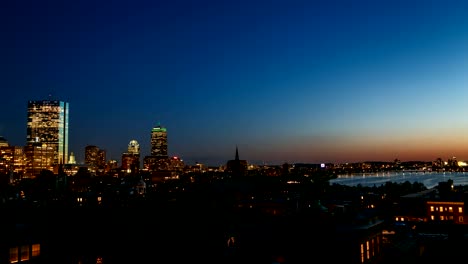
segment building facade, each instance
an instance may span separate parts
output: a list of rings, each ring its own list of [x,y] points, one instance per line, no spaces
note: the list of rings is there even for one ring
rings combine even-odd
[[[123,153],[122,156],[122,164],[121,168],[123,172],[130,173],[138,173],[140,168],[140,147],[139,143],[135,140],[131,140],[128,145],[128,147],[127,152]]]
[[[36,157],[28,156],[32,161],[28,164],[35,164],[36,168],[29,168],[33,171],[40,169],[48,169],[51,167],[58,167],[59,164],[64,164],[68,163],[68,142],[69,136],[68,132],[69,112],[69,102],[54,100],[43,100],[39,101],[28,101],[27,124],[27,147],[29,146],[27,153],[37,155],[47,154],[47,157]],[[42,162],[34,162],[40,160]],[[40,168],[36,166],[41,166]]]
[[[248,164],[246,160],[240,160],[239,158],[238,149],[236,145],[235,157],[233,160],[229,160],[226,165],[226,171],[235,177],[245,175],[247,170]]]
[[[168,156],[168,152],[167,133],[167,129],[158,124],[158,125],[151,129],[151,156],[153,156],[163,158],[167,158]]]
[[[94,170],[101,170],[105,169],[106,165],[106,151],[94,145],[89,145],[85,147],[85,164],[87,165]]]
[[[52,146],[45,143],[33,142],[24,147],[25,161],[25,177],[32,178],[40,174],[42,170],[47,170],[54,171],[54,168],[59,168],[54,166],[53,160],[55,152]]]
[[[12,172],[17,175],[23,175],[25,167],[24,147],[18,146],[10,146],[8,142],[4,137],[0,136],[0,173],[8,174]]]

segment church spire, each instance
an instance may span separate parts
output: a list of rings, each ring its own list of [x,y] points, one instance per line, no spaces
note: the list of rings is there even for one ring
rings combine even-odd
[[[236,144],[236,148],[235,159],[237,162],[239,159],[238,148]]]

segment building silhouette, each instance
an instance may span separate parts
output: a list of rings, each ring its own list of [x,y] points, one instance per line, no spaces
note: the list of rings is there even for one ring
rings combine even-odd
[[[9,173],[13,172],[19,175],[24,173],[25,162],[24,157],[24,147],[18,146],[10,146],[8,142],[4,137],[0,137],[0,172]]]
[[[145,170],[152,171],[158,171],[167,170],[168,164],[168,152],[167,133],[167,129],[159,124],[152,128],[150,141],[151,147],[151,151],[150,155],[145,156],[143,162],[143,166]]]
[[[153,156],[163,158],[167,158],[168,156],[168,151],[167,134],[167,130],[164,126],[163,128],[158,122],[158,125],[151,129],[151,156]]]
[[[167,129],[159,124],[151,129],[151,151],[150,155],[145,156],[143,160],[143,166],[144,170],[151,173],[151,177],[153,182],[159,181],[165,179],[176,178],[182,173],[185,166],[183,160],[179,157],[169,157],[168,152]]]
[[[94,145],[87,145],[85,148],[85,163],[88,167],[90,169],[93,171],[102,171],[105,169],[106,165],[106,151]]]
[[[54,170],[58,171],[58,165],[53,162],[55,153],[53,147],[45,143],[36,142],[32,142],[24,147],[25,163],[25,176],[31,178],[35,177],[40,174],[42,170],[47,170],[54,171]]]
[[[248,165],[246,160],[240,160],[239,157],[238,148],[236,145],[235,157],[233,160],[229,160],[226,165],[226,171],[235,177],[238,176],[242,176],[246,174],[247,169],[247,165]]]
[[[140,168],[140,147],[139,143],[135,140],[131,140],[128,145],[128,147],[127,152],[123,153],[122,156],[122,164],[121,168],[124,172],[129,173],[138,173],[138,172]]]
[[[26,170],[31,173],[35,173],[39,170],[43,169],[58,168],[58,164],[64,164],[68,162],[68,143],[69,135],[68,131],[69,109],[69,102],[54,100],[41,100],[39,101],[28,101],[27,122],[27,132],[26,159],[29,160]]]
[[[8,141],[2,136],[0,136],[0,147],[8,147],[9,145]]]

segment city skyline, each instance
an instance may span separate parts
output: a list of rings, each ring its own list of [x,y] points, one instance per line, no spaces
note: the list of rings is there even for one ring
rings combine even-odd
[[[74,152],[78,163],[84,161],[85,146],[94,145],[106,151],[108,159],[120,160],[130,141],[135,140],[140,144],[142,157],[151,153],[151,129],[160,124],[167,129],[167,155],[180,157],[188,163],[199,162],[211,165],[220,165],[233,158],[238,145],[241,158],[253,163],[281,164],[285,163],[337,163],[366,161],[419,160],[431,161],[438,158],[468,160],[468,121],[463,117],[468,108],[464,100],[468,95],[466,71],[468,52],[468,3],[461,1],[226,1],[182,1],[81,1],[77,3],[54,1],[10,1],[0,12],[5,41],[0,44],[2,58],[0,82],[4,115],[0,118],[0,133],[11,145],[26,146],[27,102],[33,100],[61,100],[69,103],[69,153]]]

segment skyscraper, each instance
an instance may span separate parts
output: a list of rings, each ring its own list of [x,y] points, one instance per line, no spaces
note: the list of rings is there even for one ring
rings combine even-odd
[[[167,139],[167,130],[159,124],[156,127],[152,128],[151,133],[151,156],[152,156],[163,158],[167,158],[168,156]]]
[[[153,171],[158,171],[167,170],[170,164],[170,160],[168,156],[167,137],[167,130],[158,123],[158,125],[152,128],[151,133],[151,155],[145,156],[143,162],[143,166],[145,170]]]
[[[135,140],[131,140],[129,144],[128,143],[128,148],[127,152],[123,153],[122,156],[122,164],[121,169],[126,172],[129,173],[136,173],[139,171],[140,167],[140,147],[139,143]]]
[[[69,106],[68,102],[53,100],[43,100],[39,101],[28,101],[27,128],[27,146],[31,146],[40,144],[48,149],[51,149],[52,155],[48,166],[52,166],[60,164],[64,164],[68,162],[68,138]]]
[[[87,145],[85,148],[85,163],[89,166],[94,169],[104,169],[106,165],[106,151],[94,145]]]

